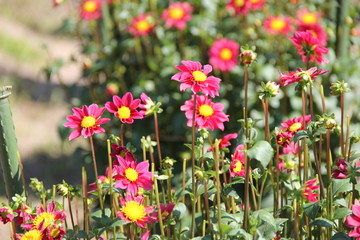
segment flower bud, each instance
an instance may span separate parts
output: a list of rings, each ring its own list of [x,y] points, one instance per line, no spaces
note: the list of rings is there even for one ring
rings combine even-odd
[[[270,81],[266,82],[268,83],[263,83],[262,81],[261,85],[262,89],[259,92],[259,98],[262,99],[274,97],[278,95],[280,91],[279,92],[279,87],[280,85],[274,82]]]
[[[249,49],[245,50],[240,53],[240,62],[242,62],[244,64],[250,65],[252,63],[256,60],[256,53],[253,51]]]
[[[204,175],[202,171],[198,170],[196,170],[194,174],[195,174],[195,178],[200,181],[204,180]]]
[[[345,93],[350,92],[350,88],[348,87],[348,83],[345,83],[343,79],[342,81],[337,81],[336,83],[332,83],[330,88],[331,90],[330,94],[337,96],[341,94],[341,93]]]

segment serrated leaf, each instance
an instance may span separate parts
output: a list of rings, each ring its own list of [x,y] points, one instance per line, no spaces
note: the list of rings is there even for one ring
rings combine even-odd
[[[343,193],[348,192],[352,190],[352,186],[348,179],[334,179],[332,180],[333,188],[333,195],[336,195],[338,193]]]
[[[326,227],[330,227],[334,226],[334,223],[331,221],[327,219],[322,218],[319,218],[315,219],[312,223],[311,221],[310,226],[317,226]]]
[[[250,149],[247,152],[248,157],[258,160],[265,169],[272,158],[274,152],[270,144],[266,141],[262,141],[264,140],[254,143],[256,144]]]
[[[345,217],[346,216],[350,215],[353,212],[350,209],[346,208],[338,208],[336,209],[335,210],[333,216],[334,219],[340,219]]]

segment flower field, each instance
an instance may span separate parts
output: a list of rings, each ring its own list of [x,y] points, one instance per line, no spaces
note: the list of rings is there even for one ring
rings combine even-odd
[[[194,239],[287,240],[360,239],[360,69],[360,1],[322,0],[192,0],[188,1],[128,0],[53,0],[54,7],[67,9],[67,16],[61,28],[62,33],[76,37],[81,48],[81,53],[69,59],[50,59],[42,69],[49,81],[59,81],[63,90],[64,100],[73,106],[59,127],[60,138],[70,144],[84,137],[88,144],[85,159],[77,159],[82,168],[80,184],[62,181],[50,188],[40,179],[32,178],[28,187],[16,149],[16,139],[9,126],[0,125],[4,132],[0,154],[4,180],[8,201],[0,205],[0,220],[11,228],[11,238],[15,240],[108,239]],[[69,84],[60,77],[59,70],[72,62],[80,63],[82,75],[78,82]],[[0,106],[0,120],[11,123],[11,115],[4,104]],[[6,100],[9,89],[3,87],[1,101]],[[37,203],[30,202],[28,196],[36,196]]]

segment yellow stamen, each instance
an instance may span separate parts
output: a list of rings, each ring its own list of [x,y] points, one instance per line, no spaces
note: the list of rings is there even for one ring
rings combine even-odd
[[[95,12],[98,7],[98,6],[97,2],[93,1],[86,1],[83,5],[83,10],[88,13],[92,13]]]
[[[304,22],[306,24],[313,24],[317,22],[317,18],[315,14],[311,13],[304,13],[306,14],[302,15],[301,19],[303,23]]]
[[[131,112],[129,108],[125,106],[123,106],[118,109],[119,118],[123,119],[127,119],[130,118],[131,114]]]
[[[128,201],[130,202],[126,202],[125,206],[121,208],[121,210],[125,215],[125,216],[133,222],[136,222],[143,219],[146,215],[145,207],[139,203],[134,201]]]
[[[132,168],[127,168],[125,171],[125,176],[129,181],[133,181],[132,182],[137,180],[138,178],[138,174],[136,170]]]
[[[42,235],[40,231],[38,230],[32,230],[28,232],[27,232],[22,236],[20,240],[40,240],[42,239]]]
[[[192,72],[192,74],[194,78],[195,81],[203,81],[207,80],[207,77],[203,72],[199,71],[196,71]]]
[[[232,170],[236,173],[237,173],[241,171],[242,169],[243,164],[238,160],[237,160],[235,164],[235,168]]]
[[[88,128],[93,127],[96,123],[96,119],[92,116],[86,116],[82,119],[81,123],[81,127],[84,128]]]
[[[136,26],[136,29],[142,32],[148,31],[150,28],[150,24],[145,20],[141,20],[137,22],[135,28]]]
[[[283,20],[279,18],[275,18],[277,19],[272,20],[270,24],[270,28],[275,30],[280,31],[285,28],[286,24],[287,23]]]
[[[235,6],[240,7],[244,6],[245,2],[245,0],[234,0],[234,4]]]
[[[289,131],[291,132],[294,132],[298,130],[302,127],[302,124],[299,122],[297,122],[293,124],[289,127]]]
[[[222,59],[226,61],[231,59],[233,55],[230,49],[226,48],[223,48],[220,53],[221,60]]]
[[[170,18],[175,19],[181,19],[184,15],[184,10],[182,8],[178,7],[173,7],[175,8],[171,8],[169,11]]]
[[[212,107],[206,104],[202,105],[199,108],[199,113],[201,116],[208,117],[212,116],[214,112]]]
[[[315,38],[318,38],[318,34],[313,30],[310,30],[310,31]]]
[[[261,0],[250,0],[251,3],[257,3]]]

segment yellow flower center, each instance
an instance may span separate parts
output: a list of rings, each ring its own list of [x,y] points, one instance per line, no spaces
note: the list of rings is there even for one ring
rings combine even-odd
[[[270,24],[270,28],[278,31],[282,30],[286,26],[286,22],[283,20],[279,18],[275,18],[277,19],[272,20]]]
[[[313,24],[317,22],[317,18],[315,14],[311,13],[304,13],[306,14],[302,15],[301,19],[303,23],[304,22],[306,24]]]
[[[48,228],[47,227],[51,224],[53,224],[55,219],[55,215],[51,213],[45,212],[43,212],[36,216],[33,222],[34,225],[38,230],[41,223],[42,225],[42,229]]]
[[[138,178],[138,174],[136,170],[132,168],[127,168],[125,171],[125,176],[129,181],[133,181],[132,182],[137,180]]]
[[[318,38],[318,34],[313,30],[310,30],[310,31],[315,38]]]
[[[250,0],[251,3],[257,3],[261,0]]]
[[[206,104],[202,105],[199,108],[199,114],[205,117],[209,117],[209,116],[213,115],[214,112],[212,107]]]
[[[54,238],[58,237],[60,233],[60,230],[57,228],[55,228],[51,230],[50,233],[51,237]]]
[[[231,59],[233,54],[232,54],[231,50],[227,48],[223,48],[220,53],[221,60],[222,59],[226,61]]]
[[[302,124],[299,122],[297,122],[293,124],[289,127],[289,131],[291,132],[294,132],[298,130],[302,127]]]
[[[20,240],[40,240],[42,239],[42,235],[40,231],[38,230],[32,230],[28,232],[27,232],[22,236]]]
[[[136,25],[136,29],[142,32],[148,31],[150,28],[150,24],[145,20],[141,20],[137,22]]]
[[[143,219],[146,215],[145,207],[139,203],[134,201],[128,201],[130,202],[126,202],[125,206],[121,208],[121,210],[125,215],[125,216],[133,222],[136,222]]]
[[[192,71],[192,76],[193,76],[195,81],[203,81],[207,80],[207,77],[203,72],[199,71],[194,71],[193,73]]]
[[[184,16],[184,12],[182,8],[178,7],[174,7],[175,8],[171,8],[169,11],[170,18],[175,19],[179,19],[183,17]]]
[[[238,7],[242,7],[245,3],[245,0],[234,0],[234,5]]]
[[[123,106],[118,109],[119,118],[123,119],[127,119],[130,118],[131,114],[131,112],[129,108],[125,106]]]
[[[236,173],[237,173],[241,171],[242,169],[243,164],[239,161],[236,161],[235,166],[236,167],[232,170]]]
[[[88,13],[93,13],[98,7],[98,6],[97,2],[93,1],[86,1],[83,5],[83,10]]]
[[[82,119],[81,123],[81,127],[84,128],[88,128],[93,127],[96,123],[96,119],[92,116],[86,116]]]

